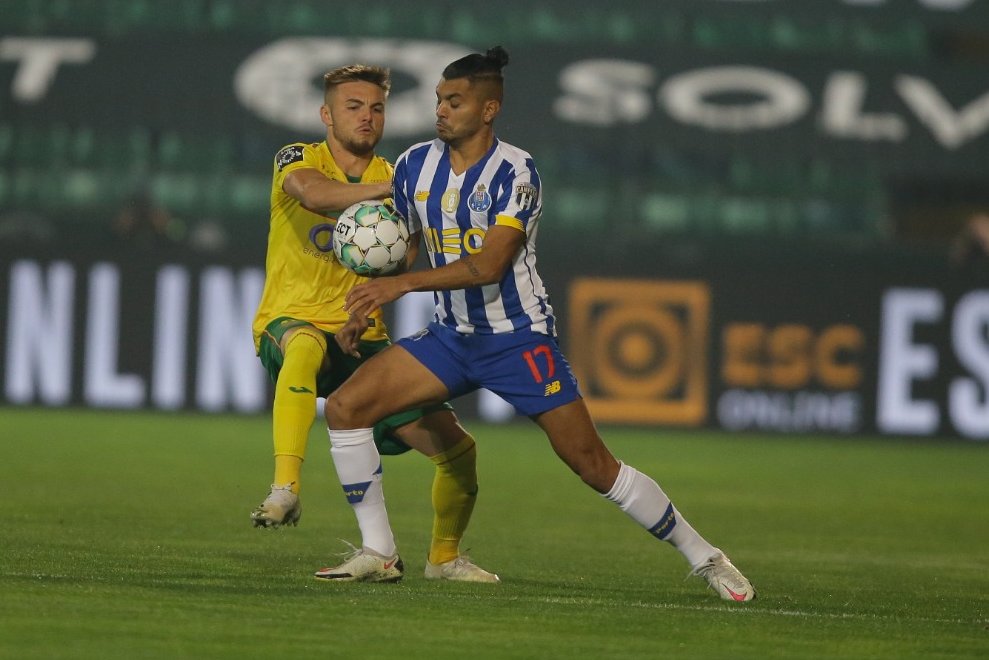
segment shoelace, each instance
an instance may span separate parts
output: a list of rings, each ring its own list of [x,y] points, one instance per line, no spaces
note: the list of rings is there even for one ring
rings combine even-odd
[[[356,546],[344,539],[337,539],[341,542],[348,546],[349,550],[335,554],[345,560],[341,563],[344,563],[364,553],[363,549]]]
[[[685,578],[685,581],[695,576],[699,576],[705,579],[707,579],[710,572],[718,567],[718,565],[714,558],[711,558],[690,571]]]

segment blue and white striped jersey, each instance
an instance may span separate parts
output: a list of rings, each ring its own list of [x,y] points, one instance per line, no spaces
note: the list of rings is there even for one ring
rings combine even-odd
[[[461,290],[435,292],[436,309],[435,320],[461,333],[480,334],[505,333],[525,329],[552,336],[556,335],[555,320],[544,285],[536,269],[535,243],[541,208],[540,178],[529,153],[496,139],[492,147],[481,160],[459,175],[452,173],[448,146],[439,139],[414,145],[399,157],[395,168],[394,183],[396,208],[407,220],[411,232],[422,231],[431,266],[439,267],[480,251],[487,229],[495,224],[512,226],[526,234],[525,242],[499,283]]]

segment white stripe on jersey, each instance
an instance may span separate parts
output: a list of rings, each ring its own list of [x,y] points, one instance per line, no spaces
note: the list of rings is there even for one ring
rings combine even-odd
[[[423,231],[427,251],[432,267],[440,267],[480,248],[484,233],[496,223],[496,216],[514,217],[526,232],[526,241],[500,283],[462,290],[436,292],[436,320],[462,333],[473,334],[505,333],[526,328],[555,337],[555,321],[543,283],[536,270],[535,240],[541,209],[541,182],[531,156],[527,152],[497,140],[482,160],[460,175],[455,175],[450,168],[447,145],[438,139],[414,145],[399,157],[395,171],[395,199],[398,210],[406,217],[412,231]]]

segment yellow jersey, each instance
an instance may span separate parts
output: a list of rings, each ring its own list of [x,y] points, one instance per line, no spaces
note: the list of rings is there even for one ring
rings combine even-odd
[[[337,331],[346,323],[349,314],[343,309],[346,294],[356,285],[367,280],[347,269],[338,262],[332,249],[332,236],[338,212],[324,216],[304,208],[301,203],[283,190],[284,178],[295,169],[314,168],[333,180],[348,182],[347,176],[338,168],[325,141],[311,144],[295,143],[283,147],[275,157],[270,203],[270,224],[267,247],[265,284],[253,325],[253,333],[256,351],[266,326],[276,318],[284,316],[306,321],[325,331]],[[377,183],[391,180],[393,168],[385,159],[375,156],[361,177],[361,183]],[[365,340],[380,340],[388,337],[380,309],[372,315],[373,323],[361,338]]]

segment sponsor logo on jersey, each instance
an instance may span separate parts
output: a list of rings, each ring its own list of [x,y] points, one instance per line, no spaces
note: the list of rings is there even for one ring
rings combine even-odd
[[[477,212],[482,212],[487,210],[491,207],[492,201],[491,195],[487,192],[486,188],[483,184],[479,184],[468,200],[468,205],[471,210]]]
[[[283,171],[284,167],[292,163],[302,161],[303,157],[303,147],[299,145],[290,145],[283,148],[276,154],[275,161],[279,171]]]
[[[414,198],[417,201],[424,201],[428,200],[429,194],[429,190],[420,190],[416,192]]]
[[[314,225],[310,230],[308,238],[311,244],[318,250],[323,253],[332,253],[333,249],[333,233],[335,229],[335,224],[331,223],[322,223]],[[307,254],[309,250],[304,250]]]

